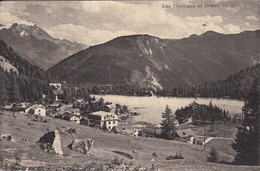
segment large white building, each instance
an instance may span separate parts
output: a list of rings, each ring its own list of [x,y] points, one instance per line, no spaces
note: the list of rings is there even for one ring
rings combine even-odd
[[[105,125],[108,130],[111,130],[113,127],[118,126],[118,122],[119,122],[118,116],[113,113],[109,112],[101,111],[96,111],[98,112],[94,112],[88,117],[90,121],[90,126],[95,127],[100,129],[104,128],[103,127],[105,123]]]

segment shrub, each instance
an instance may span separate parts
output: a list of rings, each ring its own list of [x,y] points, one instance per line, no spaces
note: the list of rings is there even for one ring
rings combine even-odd
[[[207,157],[207,161],[210,162],[218,162],[219,158],[218,153],[215,149],[216,148],[212,147],[209,153],[210,156],[205,156]]]
[[[177,152],[175,155],[171,155],[167,157],[166,156],[166,160],[170,160],[179,159],[184,159],[184,158],[181,154],[177,154]]]

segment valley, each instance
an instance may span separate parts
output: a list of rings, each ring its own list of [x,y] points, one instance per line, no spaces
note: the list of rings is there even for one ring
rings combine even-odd
[[[102,4],[83,5],[89,2],[83,2],[77,7],[74,2],[67,5],[63,2],[41,2],[26,6],[24,1],[20,8],[10,6],[16,3],[8,4],[4,10],[5,21],[12,19],[7,23],[0,24],[0,146],[0,170],[120,170],[124,171],[143,170],[159,171],[164,170],[221,170],[254,171],[259,170],[259,114],[260,48],[260,31],[258,27],[249,27],[259,19],[254,15],[244,17],[244,26],[237,27],[235,23],[227,25],[227,18],[223,15],[236,10],[230,10],[217,15],[206,15],[200,22],[199,15],[195,17],[188,16],[182,17],[164,11],[155,15],[144,9],[150,16],[130,18],[137,12],[132,10],[130,15],[123,14],[138,3],[115,2],[112,6],[108,5],[107,13],[103,13]],[[119,10],[123,10],[120,15],[110,11],[115,6]],[[112,23],[119,20],[118,15],[130,23]],[[102,19],[113,14],[109,23]],[[27,18],[35,22],[14,21]],[[170,31],[165,28],[171,28],[171,34],[164,36]],[[42,12],[44,18],[38,21]],[[189,21],[188,25],[179,21]],[[89,14],[81,15],[82,10]],[[169,23],[162,19],[168,17]],[[101,12],[103,17],[96,18]],[[131,6],[125,9],[126,4]],[[144,8],[146,3],[140,5]],[[210,18],[214,23],[208,22]],[[169,15],[174,20],[169,20]],[[197,29],[192,28],[196,25]]]

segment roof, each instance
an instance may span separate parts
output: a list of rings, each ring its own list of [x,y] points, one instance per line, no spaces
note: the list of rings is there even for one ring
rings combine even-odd
[[[81,116],[80,120],[88,120],[88,117],[83,117]]]
[[[109,105],[104,106],[109,108],[112,109],[116,107],[116,106],[111,104],[107,104]]]
[[[48,84],[50,85],[57,84],[61,85],[61,83],[57,82],[52,82]]]
[[[151,127],[148,127],[144,128],[140,131],[143,132],[149,133],[160,134],[161,133],[161,129],[156,128],[154,127],[155,128]]]
[[[118,133],[121,132],[124,134],[124,133],[127,134],[132,134],[136,132],[134,128],[128,126],[126,127],[118,126],[114,126],[112,129]]]
[[[46,108],[42,105],[35,104],[37,105],[34,105],[28,108],[32,109],[43,108]]]
[[[69,117],[70,118],[74,116],[72,113],[66,112],[64,113],[60,116],[65,117]]]
[[[135,122],[133,125],[133,126],[138,125],[142,125],[152,127],[153,125],[154,124],[144,121],[137,121],[139,122]]]
[[[177,130],[176,133],[180,138],[184,138],[188,137],[193,136],[195,135],[193,131],[192,130],[188,128],[189,129]]]
[[[111,115],[113,113],[109,112],[101,111],[96,111],[98,112],[93,112],[92,115],[96,115],[103,116]]]

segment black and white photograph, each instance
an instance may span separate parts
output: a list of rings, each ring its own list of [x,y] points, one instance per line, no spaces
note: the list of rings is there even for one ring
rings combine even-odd
[[[194,171],[260,171],[260,4],[260,0],[182,0],[160,1],[156,0],[146,1],[141,0],[131,1],[79,1],[0,1],[0,170],[7,171],[19,170],[24,171]]]

